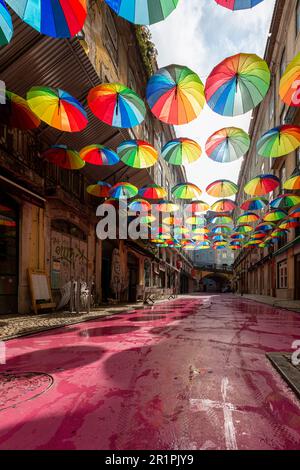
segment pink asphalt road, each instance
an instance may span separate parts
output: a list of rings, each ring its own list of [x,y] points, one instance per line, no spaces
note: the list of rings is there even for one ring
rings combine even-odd
[[[270,351],[291,351],[293,341],[300,338],[300,314],[276,309],[228,295],[181,298],[146,308],[13,340],[7,342],[7,364],[0,367],[0,449],[105,449],[120,450],[131,449],[171,450],[222,449],[300,449],[300,403],[275,371],[265,356]]]

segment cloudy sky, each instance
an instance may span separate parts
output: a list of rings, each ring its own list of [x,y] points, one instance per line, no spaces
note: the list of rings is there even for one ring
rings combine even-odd
[[[166,20],[151,27],[152,36],[159,53],[158,62],[161,67],[174,63],[188,66],[197,73],[204,82],[214,66],[228,56],[241,52],[255,53],[263,57],[275,0],[266,0],[251,10],[233,12],[216,4],[214,0],[180,0],[177,8]],[[204,149],[207,138],[214,132],[224,127],[231,126],[240,127],[248,131],[251,114],[233,118],[227,118],[220,116],[212,111],[206,106],[199,117],[190,124],[176,127],[177,135],[191,138],[197,141]],[[217,179],[226,178],[237,182],[241,161],[225,164],[218,164],[209,159],[204,152],[201,158],[193,164],[186,167],[189,181],[196,184],[203,190],[211,182]],[[215,201],[204,194],[203,199],[211,203]]]

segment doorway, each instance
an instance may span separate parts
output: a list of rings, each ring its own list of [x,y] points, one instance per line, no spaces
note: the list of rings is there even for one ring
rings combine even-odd
[[[131,253],[128,253],[127,265],[128,265],[128,301],[131,302],[136,302],[137,298],[137,286],[139,279],[139,262],[138,258]]]

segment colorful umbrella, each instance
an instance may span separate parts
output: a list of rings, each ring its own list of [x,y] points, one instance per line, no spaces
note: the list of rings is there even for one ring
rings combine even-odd
[[[6,7],[4,0],[0,0],[0,46],[8,45],[12,38],[13,34],[13,26],[11,16]]]
[[[212,240],[215,242],[223,242],[227,241],[225,237],[226,236],[220,235],[216,235],[212,237]]]
[[[262,239],[266,237],[266,233],[263,231],[257,231],[257,230],[250,236],[254,239]]]
[[[233,127],[221,129],[210,136],[206,143],[206,152],[209,158],[219,163],[229,163],[237,160],[242,157],[248,152],[250,145],[250,138],[248,134],[241,129]]]
[[[5,94],[6,104],[0,104],[0,122],[9,126],[9,127],[16,128],[22,130],[28,130],[38,128],[41,122],[39,118],[35,115],[28,105],[27,101],[21,97],[7,90]]]
[[[154,24],[163,20],[172,13],[177,6],[179,0],[140,0],[136,1],[120,0],[105,0],[106,3],[114,10],[116,14],[135,24],[144,25],[149,25]]]
[[[231,228],[226,225],[220,225],[212,228],[212,233],[219,234],[227,234],[231,232]]]
[[[175,198],[179,199],[188,200],[196,198],[198,198],[201,196],[202,192],[197,186],[191,183],[182,183],[178,184],[172,188],[172,193],[174,197]]]
[[[211,244],[207,241],[203,241],[203,242],[197,244],[196,250],[206,250],[211,248]]]
[[[169,226],[172,225],[177,226],[182,224],[182,220],[181,218],[177,218],[173,216],[169,217],[164,217],[163,219],[163,223]]]
[[[97,197],[103,198],[107,198],[109,195],[109,191],[111,187],[111,185],[105,182],[99,181],[97,183],[93,185],[89,185],[87,188],[87,192],[91,195]]]
[[[291,208],[299,204],[300,204],[300,196],[292,194],[281,194],[274,199],[270,202],[270,206],[272,209]]]
[[[273,210],[268,212],[267,212],[263,218],[264,221],[267,222],[277,222],[283,219],[287,216],[287,213],[285,211],[281,210]]]
[[[275,225],[274,223],[266,223],[262,222],[256,226],[256,231],[262,231],[267,232],[274,229]]]
[[[132,90],[124,85],[117,83],[104,83],[90,90],[87,98],[89,107],[95,116],[102,121],[112,126],[122,128],[130,128],[141,124],[144,120],[146,113],[146,108],[144,103],[140,97]]]
[[[283,102],[292,107],[300,107],[300,98],[299,94],[300,90],[300,54],[298,54],[290,63],[286,69],[285,73],[282,76],[280,81],[279,92],[281,98]]]
[[[239,233],[246,234],[251,232],[254,231],[253,227],[247,224],[240,224],[242,225],[238,225],[235,229],[235,231]]]
[[[195,216],[191,216],[186,219],[185,222],[190,225],[194,225],[203,226],[205,224],[205,220],[201,217]]]
[[[245,185],[244,189],[245,193],[251,196],[264,196],[269,193],[275,190],[280,184],[280,180],[276,176],[269,174],[270,175],[259,175],[251,180]]]
[[[206,191],[209,195],[216,198],[223,197],[229,197],[237,193],[238,191],[238,186],[234,183],[228,180],[217,180],[207,186]]]
[[[209,207],[209,206],[206,202],[202,201],[192,201],[191,203],[186,205],[185,208],[186,213],[194,213],[192,214],[202,213],[208,211]]]
[[[48,161],[62,168],[72,170],[79,170],[85,166],[85,162],[81,158],[77,151],[68,149],[67,146],[61,145],[55,145],[50,148],[42,153],[42,157]]]
[[[207,234],[209,233],[209,229],[206,227],[198,227],[192,230],[193,235],[194,234]]]
[[[117,148],[117,152],[123,163],[134,168],[142,169],[143,168],[147,168],[153,166],[157,161],[158,157],[158,153],[154,147],[147,142],[140,140],[129,140],[121,143]]]
[[[168,142],[162,149],[162,156],[169,164],[176,165],[186,165],[194,162],[199,159],[202,153],[201,148],[198,143],[193,140],[185,138],[178,138]]]
[[[171,201],[170,201],[164,200],[166,201],[161,201],[154,207],[160,212],[164,212],[168,213],[175,212],[179,210],[179,205],[176,204]]]
[[[270,238],[278,238],[286,236],[289,232],[289,230],[287,229],[277,229],[273,231],[270,236],[272,237]]]
[[[218,217],[213,217],[210,221],[210,223],[215,224],[232,224],[233,222],[233,221],[232,217],[228,216],[216,216]]]
[[[247,211],[252,211],[263,210],[268,204],[268,200],[260,197],[255,197],[247,200],[240,206],[241,209]]]
[[[80,152],[80,157],[86,162],[94,165],[101,166],[106,165],[111,166],[117,164],[120,160],[118,156],[114,151],[109,148],[99,144],[93,144],[95,145],[90,145],[83,148]]]
[[[156,217],[151,215],[145,215],[147,216],[143,216],[139,217],[139,221],[141,225],[142,224],[145,225],[150,224],[156,220]]]
[[[83,29],[87,14],[87,4],[86,0],[74,0],[70,1],[60,0],[6,0],[7,4],[13,9],[22,20],[41,33],[52,37],[61,38],[70,38],[74,36]]]
[[[211,211],[220,212],[230,212],[234,210],[237,206],[235,202],[229,199],[221,199],[213,204],[211,207]]]
[[[149,199],[156,200],[160,200],[164,199],[167,195],[167,191],[163,188],[162,187],[155,184],[151,184],[143,187],[139,189],[139,195],[144,198]]]
[[[149,105],[153,114],[159,119],[167,124],[180,125],[185,124],[190,122],[198,117],[205,103],[204,92],[204,87],[198,75],[188,68],[180,65],[169,65],[169,66],[159,69],[150,79],[147,85],[146,96]]]
[[[300,207],[293,209],[289,212],[289,216],[292,218],[300,218]]]
[[[297,149],[300,145],[300,127],[293,125],[283,125],[272,129],[268,131],[258,140],[257,145],[257,151],[259,155],[265,157],[270,158],[275,158],[283,156],[288,154],[292,152]]]
[[[136,196],[138,192],[138,188],[135,186],[127,182],[120,182],[111,187],[110,191],[109,189],[109,194],[111,198],[120,200],[121,199],[128,199],[132,198]]]
[[[0,215],[0,226],[9,227],[16,227],[16,222],[12,219],[9,217],[2,215]]]
[[[237,116],[248,112],[257,106],[263,100],[267,93],[270,85],[270,71],[266,62],[254,54],[247,54],[241,53],[234,56],[227,58],[214,68],[207,80],[205,88],[205,94],[208,105],[217,113],[226,116]]]
[[[236,251],[241,249],[243,247],[240,245],[230,245],[229,247],[232,251]]]
[[[208,240],[208,236],[203,234],[201,235],[195,235],[197,234],[194,235],[190,238],[194,241],[200,241],[198,242],[206,241]]]
[[[151,204],[147,201],[143,199],[137,199],[133,201],[128,205],[129,212],[133,212],[135,213],[137,212],[146,213],[151,211]]]
[[[264,0],[215,0],[217,4],[221,5],[222,6],[231,10],[239,10],[248,9],[252,8],[263,1]]]
[[[245,213],[238,217],[237,219],[237,223],[240,224],[246,223],[246,224],[258,221],[260,218],[257,214],[250,212],[245,212]]]
[[[300,221],[295,218],[290,218],[285,221],[282,222],[279,226],[280,229],[289,229],[296,228],[300,227]]]
[[[231,238],[234,240],[243,240],[245,239],[245,235],[244,235],[240,233],[235,233],[231,235]]]
[[[84,109],[76,99],[66,92],[60,89],[56,89],[48,87],[32,87],[27,94],[27,100],[28,104],[32,110],[42,121],[55,128],[65,132],[77,132],[82,130],[87,126],[88,122],[87,115]]]
[[[300,173],[296,173],[298,174],[293,175],[284,182],[283,188],[286,190],[300,190]]]

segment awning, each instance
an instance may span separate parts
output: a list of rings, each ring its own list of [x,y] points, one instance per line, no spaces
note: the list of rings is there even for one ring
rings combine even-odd
[[[23,186],[1,175],[0,176],[0,188],[9,192],[11,192],[15,195],[19,196],[22,200],[25,200],[30,203],[38,206],[42,208],[45,206],[46,199],[35,193],[27,189]]]

